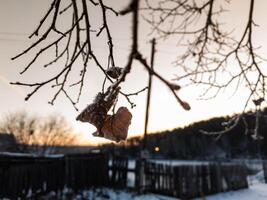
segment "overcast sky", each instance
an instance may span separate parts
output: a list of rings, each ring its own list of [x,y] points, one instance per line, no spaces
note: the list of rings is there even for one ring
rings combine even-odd
[[[30,82],[43,80],[54,72],[51,68],[49,72],[44,71],[41,66],[44,63],[48,62],[53,53],[43,56],[23,77],[19,73],[34,54],[29,54],[15,61],[9,59],[14,56],[32,43],[28,38],[49,6],[51,1],[37,0],[0,0],[0,114],[0,118],[9,112],[15,112],[19,110],[25,110],[31,113],[37,113],[42,115],[46,115],[52,112],[59,113],[65,116],[73,127],[82,134],[82,144],[99,142],[105,140],[93,138],[91,134],[95,129],[92,125],[77,122],[75,119],[79,112],[75,111],[70,103],[62,96],[60,96],[53,107],[47,103],[53,96],[51,87],[46,87],[42,89],[27,102],[24,101],[26,94],[30,91],[29,88],[14,86],[10,86],[9,82],[18,80]],[[242,111],[247,92],[241,91],[231,98],[230,92],[219,95],[217,99],[206,101],[198,101],[196,95],[199,88],[182,89],[179,93],[182,99],[186,100],[192,107],[192,111],[184,111],[179,105],[168,89],[163,85],[158,80],[154,79],[152,90],[152,95],[149,128],[149,132],[159,131],[184,126],[196,121],[207,119],[211,117],[232,114]],[[111,16],[112,31],[115,47],[114,52],[117,66],[123,67],[126,61],[130,44],[130,31],[129,17],[117,19]],[[170,80],[175,77],[173,75],[179,73],[179,69],[173,67],[172,63],[178,55],[176,44],[173,40],[168,40],[159,42],[155,59],[155,69]],[[94,96],[100,91],[103,76],[99,69],[94,66],[90,66],[86,82],[86,88],[82,96],[80,104],[78,106],[81,110],[92,101]],[[132,110],[133,118],[129,132],[129,136],[143,133],[145,108],[146,93],[145,92],[132,99],[138,105]],[[127,79],[127,82],[122,85],[123,90],[129,92],[134,92],[146,86],[148,77],[146,72],[140,65],[135,64],[131,73]],[[247,16],[243,14],[248,10],[248,0],[233,0],[233,6],[234,14],[229,16],[233,25],[238,27]],[[263,30],[266,30],[266,12],[267,4],[265,0],[256,1],[256,4],[258,20],[255,22],[262,26]],[[142,51],[148,58],[150,54],[150,46],[149,42],[148,29],[144,26],[139,43]],[[94,45],[96,54],[105,56],[106,51],[105,43],[96,41]],[[262,32],[256,40],[263,45],[267,43],[266,35]],[[116,0],[115,8],[120,8],[126,5],[128,1]],[[120,97],[119,105],[130,107],[124,99]],[[261,51],[266,53],[266,48]],[[106,59],[101,62],[105,63]]]

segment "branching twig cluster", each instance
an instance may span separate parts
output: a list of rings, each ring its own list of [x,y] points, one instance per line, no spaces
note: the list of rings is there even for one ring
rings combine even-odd
[[[110,94],[119,87],[120,84],[125,81],[127,75],[130,73],[134,60],[139,61],[149,72],[158,78],[170,88],[178,101],[186,110],[190,109],[189,105],[180,99],[176,93],[178,85],[173,85],[156,72],[150,68],[143,56],[138,48],[139,11],[139,0],[132,0],[127,8],[118,13],[113,8],[106,5],[103,0],[93,1],[95,0],[71,0],[65,7],[61,5],[66,2],[62,0],[53,0],[47,12],[34,32],[29,37],[37,36],[37,40],[30,46],[12,59],[16,59],[26,54],[34,49],[39,49],[28,65],[23,69],[22,74],[28,71],[38,59],[42,55],[46,53],[49,49],[55,48],[57,56],[44,66],[45,67],[58,63],[65,59],[65,64],[58,73],[53,75],[50,79],[34,83],[15,82],[14,84],[24,86],[33,87],[33,91],[29,93],[25,99],[27,100],[41,88],[51,83],[53,87],[58,89],[50,102],[53,105],[59,94],[64,94],[71,103],[77,109],[76,105],[79,101],[85,82],[85,77],[89,60],[95,63],[96,66],[101,69],[105,76],[103,83],[103,94],[105,88],[106,80],[111,81],[111,86],[109,86]],[[112,34],[107,14],[109,12],[117,16],[121,15],[132,14],[132,43],[131,48],[127,62],[124,68],[118,68],[115,64]],[[107,46],[109,54],[107,58],[108,64],[106,67],[102,64],[103,58],[99,58],[94,52],[91,44],[93,39],[100,36],[102,34],[106,34]],[[98,12],[102,14],[102,25],[97,32],[93,30],[92,25],[90,7]],[[72,24],[65,30],[61,30],[58,25],[59,19],[69,12],[72,14]],[[83,62],[83,66],[80,72],[80,79],[73,83],[69,83],[70,74],[77,72],[77,66],[74,64],[81,58]],[[144,87],[143,89],[129,94],[119,91],[125,97],[132,107],[136,106],[130,99],[130,97],[144,91],[148,87]],[[58,35],[57,39],[43,48],[39,48],[40,45],[44,44],[48,37],[55,33]],[[76,98],[71,97],[68,91],[69,87],[78,87],[78,93]],[[118,70],[119,76],[115,77],[109,76],[109,72],[114,69]],[[58,47],[63,44],[63,50]],[[41,29],[46,29],[42,34]]]
[[[30,38],[36,37],[37,41],[12,59],[16,59],[38,48],[37,53],[21,72],[21,74],[26,73],[40,57],[51,49],[55,49],[56,57],[50,60],[44,67],[64,62],[65,64],[50,79],[34,83],[17,82],[12,84],[25,86],[34,88],[26,97],[26,101],[41,88],[48,84],[57,89],[50,103],[53,105],[59,94],[64,94],[76,109],[76,105],[79,101],[84,87],[86,74],[89,62],[93,62],[105,75],[103,82],[102,93],[104,93],[106,81],[110,82],[108,89],[111,95],[125,80],[135,61],[139,62],[149,73],[157,78],[167,86],[184,109],[189,110],[190,106],[177,95],[177,90],[188,85],[202,85],[205,89],[200,98],[204,99],[216,97],[219,93],[227,88],[235,88],[234,92],[243,87],[247,88],[249,92],[247,100],[244,106],[244,111],[252,100],[255,105],[258,117],[265,98],[265,88],[266,74],[263,69],[264,59],[258,53],[253,37],[255,26],[254,16],[255,0],[250,0],[249,10],[246,23],[240,35],[236,35],[227,30],[221,19],[226,9],[218,3],[228,4],[230,0],[205,0],[201,1],[191,0],[152,0],[144,0],[146,7],[140,8],[140,0],[132,0],[126,8],[120,11],[116,11],[111,7],[106,5],[105,0],[71,0],[67,2],[62,0],[53,0],[49,8]],[[139,31],[141,11],[144,18],[152,27],[152,32],[160,38],[176,37],[178,46],[183,47],[175,63],[183,70],[182,74],[177,75],[177,80],[184,85],[177,85],[170,82],[153,70],[138,47]],[[120,16],[131,14],[132,36],[130,52],[124,67],[120,68],[115,64],[114,53],[114,45],[112,37],[112,26],[109,21],[108,14]],[[105,35],[108,53],[106,67],[102,64],[103,58],[95,54],[92,45],[92,41],[101,35]],[[92,16],[90,9],[100,13],[102,25],[96,28],[92,26]],[[61,29],[58,21],[69,14],[73,17],[69,26]],[[146,87],[140,90],[129,94],[119,91],[125,97],[132,107],[136,105],[129,98],[144,91]],[[241,117],[237,116],[227,124],[226,131],[230,130],[240,121]],[[75,83],[69,83],[70,75],[79,71],[80,78]],[[78,87],[76,99],[69,94],[69,87]],[[47,38],[56,35],[54,41],[43,47],[39,47],[47,42]],[[77,70],[77,63],[80,58],[83,62],[82,70]],[[255,129],[255,134],[258,128],[256,120]]]
[[[181,87],[192,85],[203,86],[205,89],[201,96],[202,100],[216,97],[219,93],[227,88],[235,88],[234,92],[241,88],[247,88],[249,92],[244,108],[244,112],[249,103],[253,101],[256,107],[261,107],[263,102],[265,102],[265,98],[266,88],[265,90],[266,75],[263,64],[265,60],[257,53],[257,48],[253,39],[254,30],[256,26],[255,20],[255,0],[250,0],[249,10],[245,27],[238,27],[243,31],[239,36],[227,30],[227,27],[222,23],[223,19],[223,13],[227,10],[218,4],[223,1],[213,0],[206,0],[202,1],[190,0],[175,1],[171,0],[162,0],[154,1],[146,0],[146,5],[143,9],[147,14],[143,16],[147,22],[152,26],[152,33],[158,34],[160,38],[168,38],[173,37],[177,38],[177,44],[184,47],[183,53],[180,53],[175,64],[183,69],[184,74],[179,74],[176,79],[182,83]],[[222,132],[218,132],[218,134],[232,129],[238,122],[241,119],[237,116],[233,121],[232,125]],[[231,1],[224,1],[225,5]]]

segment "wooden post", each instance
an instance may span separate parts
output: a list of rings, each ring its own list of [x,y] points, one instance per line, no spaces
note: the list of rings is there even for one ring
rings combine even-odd
[[[142,143],[142,149],[140,153],[140,158],[138,168],[139,166],[138,173],[139,171],[138,179],[139,183],[138,184],[138,189],[139,193],[143,193],[146,186],[142,184],[146,183],[145,182],[145,163],[145,159],[147,156],[147,131],[149,115],[150,99],[151,93],[152,79],[152,75],[153,75],[149,69],[148,91],[147,94],[146,113],[145,118],[144,137]],[[155,39],[152,40],[151,59],[150,58],[151,63],[150,64],[151,70],[153,70],[154,61],[155,47]]]
[[[265,183],[267,183],[267,160],[264,159],[262,162],[263,167],[264,177]]]
[[[151,95],[152,79],[152,74],[149,70],[148,90],[147,94],[147,98],[146,111],[145,122],[144,133],[143,146],[143,150],[145,150],[147,146],[147,132],[149,116],[150,99]],[[153,39],[152,42],[151,56],[151,60],[149,61],[151,61],[150,66],[152,71],[154,68],[154,62],[155,46],[155,39]]]

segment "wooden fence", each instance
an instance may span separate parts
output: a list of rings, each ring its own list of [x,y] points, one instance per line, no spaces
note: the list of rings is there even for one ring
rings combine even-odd
[[[89,154],[87,155],[79,155],[65,156],[54,158],[40,158],[16,156],[0,156],[0,198],[5,197],[13,199],[20,197],[23,199],[30,192],[37,196],[52,191],[58,192],[62,191],[64,187],[72,188],[76,191],[93,187],[98,187],[107,186],[115,188],[129,188],[129,173],[132,173],[133,183],[132,189],[139,191],[141,193],[148,192],[171,196],[186,199],[205,196],[221,192],[240,189],[248,187],[246,165],[227,163],[214,163],[194,165],[183,165],[175,166],[157,163],[146,160],[137,160],[134,166],[130,168],[128,158],[114,157],[110,160],[105,154]],[[266,161],[264,167],[266,174],[267,170],[267,163]]]
[[[53,158],[37,157],[39,158],[18,156],[0,156],[0,198],[5,197],[15,199],[18,197],[25,198],[30,191],[33,196],[42,195],[51,191],[59,192],[62,191],[65,186],[76,190],[88,188],[95,186],[106,186],[108,181],[108,166],[107,164],[108,160],[107,156],[100,154],[89,154],[80,156],[76,155]]]
[[[227,164],[214,163],[199,165],[188,165],[174,166],[155,163],[144,160],[137,160],[136,163],[135,169],[131,169],[130,172],[135,172],[135,183],[134,188],[141,193],[148,192],[171,196],[186,199],[205,196],[222,192],[241,189],[248,187],[246,166],[238,164]],[[117,187],[126,188],[127,186],[127,175],[129,171],[127,167],[128,160],[123,158],[113,158],[112,166],[110,168],[110,175],[112,181],[112,185],[117,182]]]
[[[109,185],[114,187],[117,188],[123,188],[127,187],[127,175],[129,170],[128,165],[128,159],[126,158],[118,158],[120,157],[114,158],[114,156],[111,160],[111,163],[109,167],[110,172],[109,175]]]
[[[145,165],[144,178],[142,183],[145,191],[167,195],[181,198],[185,199],[204,196],[232,190],[236,190],[248,187],[246,169],[246,167],[241,165],[223,165],[214,163],[205,165],[193,165],[171,166],[160,164],[146,162]]]
[[[75,190],[76,191],[92,187],[100,187],[107,186],[108,184],[109,177],[108,176],[108,158],[106,155],[102,154],[91,154],[87,156],[81,155],[76,155],[68,156],[65,158],[66,168],[66,173],[65,171],[66,179],[66,186]]]

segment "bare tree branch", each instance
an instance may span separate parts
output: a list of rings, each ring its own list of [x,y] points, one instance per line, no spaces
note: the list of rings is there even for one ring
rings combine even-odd
[[[240,35],[234,35],[232,31],[227,29],[223,22],[222,18],[227,9],[226,5],[230,5],[229,1],[207,0],[200,1],[192,0],[175,1],[171,0],[144,0],[145,6],[140,8],[142,2],[138,0],[131,0],[127,7],[118,12],[111,6],[107,6],[104,0],[67,0],[63,6],[62,0],[53,0],[47,11],[37,27],[30,37],[38,36],[37,40],[31,45],[12,59],[17,59],[33,50],[38,50],[35,55],[22,71],[21,74],[25,73],[36,63],[40,56],[45,54],[51,49],[55,50],[56,57],[51,59],[44,67],[57,64],[65,58],[65,65],[61,66],[60,71],[47,80],[31,83],[14,82],[13,84],[34,88],[25,99],[27,100],[41,88],[50,84],[57,89],[49,103],[53,104],[60,94],[64,95],[76,109],[84,88],[88,66],[91,62],[103,72],[102,93],[107,94],[107,98],[125,81],[133,66],[135,61],[139,62],[149,73],[157,78],[170,89],[175,98],[184,109],[189,110],[190,106],[178,96],[177,91],[188,86],[201,86],[205,89],[200,95],[200,99],[210,99],[216,97],[227,88],[234,88],[233,93],[245,87],[249,92],[243,113],[253,101],[262,100],[260,105],[256,105],[258,111],[265,102],[265,92],[266,73],[264,69],[265,59],[260,55],[254,41],[255,14],[255,0],[250,0],[249,10],[245,24]],[[178,47],[182,49],[174,64],[182,69],[182,73],[178,74],[175,79],[179,84],[174,84],[166,79],[156,71],[151,69],[139,47],[140,22],[143,18],[151,27],[151,34],[156,35],[158,40],[172,38],[178,42]],[[131,41],[129,54],[124,67],[116,66],[115,58],[116,54],[113,39],[113,28],[109,18],[109,14],[121,17],[131,14]],[[95,53],[92,41],[101,36],[105,36],[107,54],[104,58]],[[59,28],[57,21],[64,15],[71,13],[72,20],[69,27]],[[93,27],[94,17],[90,11],[91,7],[101,15],[101,27]],[[135,106],[130,97],[144,91],[145,88],[132,93],[120,92],[130,103],[131,107]],[[53,31],[58,37],[44,47],[40,47],[51,36]],[[69,93],[69,87],[75,87],[78,95],[73,98]],[[79,71],[79,79],[71,83],[69,77]],[[110,76],[110,70],[116,68],[120,69],[116,76]],[[78,68],[75,64],[78,60],[82,60],[83,65]],[[241,120],[236,116],[233,125]],[[103,60],[107,60],[108,66],[102,64]],[[107,88],[105,84],[111,84]]]

